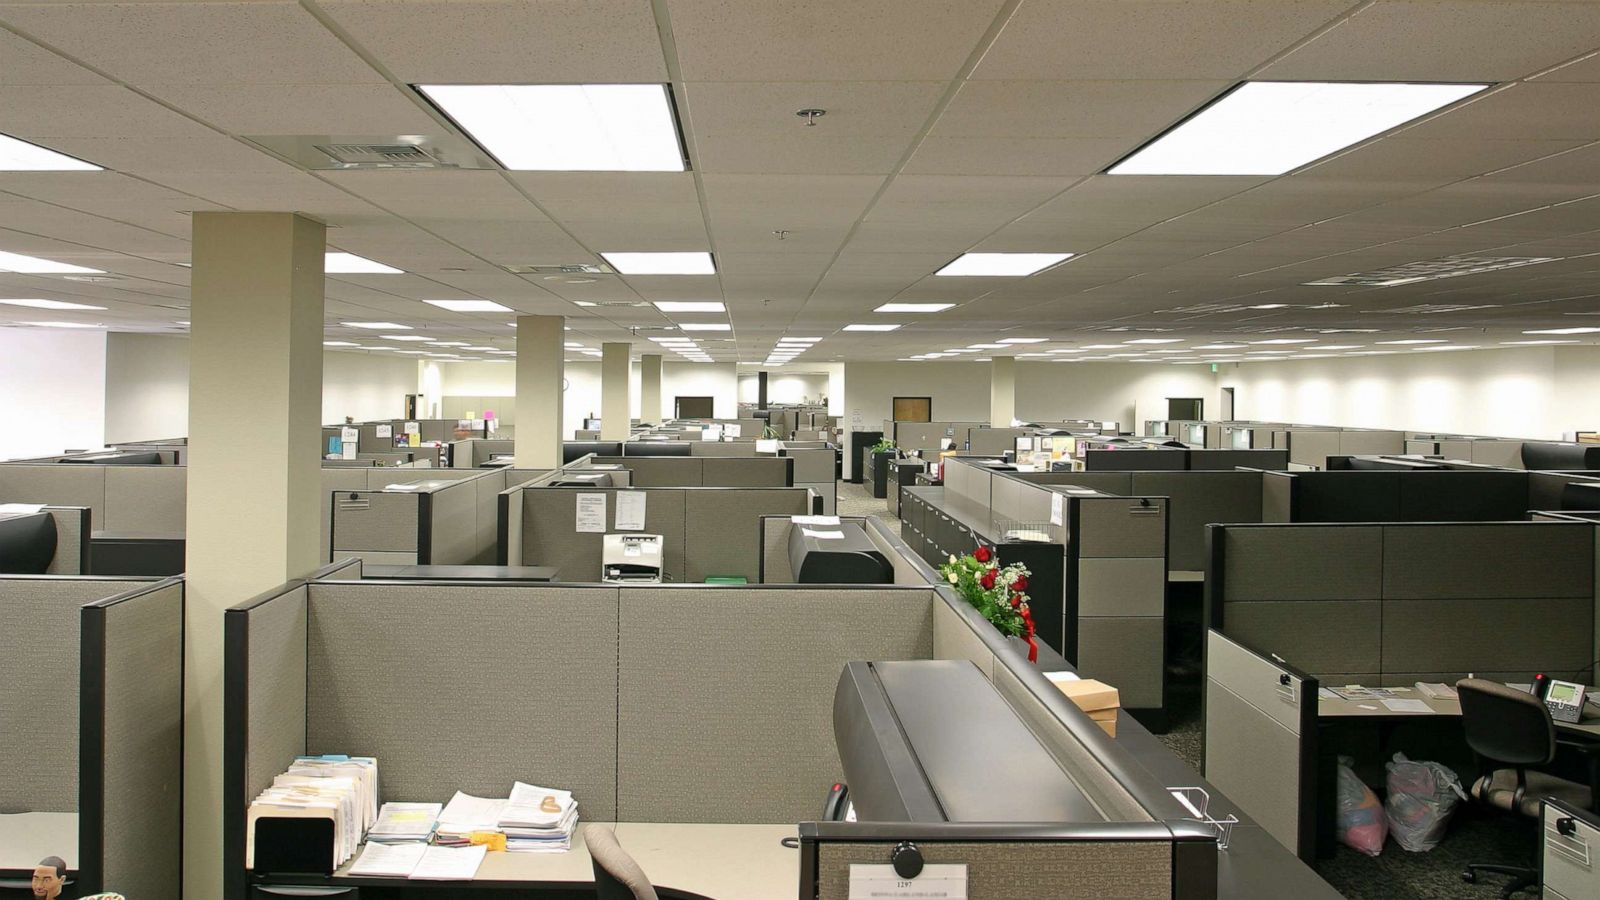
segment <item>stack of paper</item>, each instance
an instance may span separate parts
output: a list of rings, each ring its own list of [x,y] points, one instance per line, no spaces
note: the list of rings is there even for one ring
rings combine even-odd
[[[377,819],[377,764],[373,758],[337,756],[299,758],[251,803],[247,815],[246,867],[254,866],[256,823],[263,818],[325,818],[333,821],[333,866],[338,867],[354,855],[364,833]]]
[[[402,877],[410,879],[445,880],[472,880],[487,853],[487,848],[482,846],[460,848],[433,846],[422,844],[386,844],[369,842],[360,857],[346,874],[362,877]]]
[[[570,792],[516,782],[510,797],[502,811],[498,821],[500,829],[507,837],[507,851],[540,852],[558,852],[570,849],[571,839],[577,820],[577,802]]]
[[[367,832],[367,841],[393,844],[415,842],[427,842],[432,836],[442,808],[439,803],[413,803],[389,802],[382,805],[376,821]]]
[[[499,818],[508,801],[504,799],[481,798],[458,791],[440,813],[434,839],[435,843],[442,846],[464,846],[471,843],[471,834],[479,832],[499,832]]]

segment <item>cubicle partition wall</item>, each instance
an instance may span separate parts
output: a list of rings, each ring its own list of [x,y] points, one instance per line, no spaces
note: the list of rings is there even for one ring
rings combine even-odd
[[[163,580],[41,576],[0,578],[0,702],[0,769],[0,813],[29,813],[23,834],[5,825],[13,845],[1,848],[7,858],[24,853],[27,871],[46,854],[68,859],[79,893],[113,889],[130,897],[178,897],[180,892],[184,586],[181,577]]]
[[[392,470],[363,471],[369,485],[366,489],[334,490],[325,494],[329,519],[326,561],[357,557],[375,565],[455,565],[492,564],[497,556],[498,496],[516,476],[506,470],[407,470],[414,477],[404,480],[385,479]],[[442,472],[453,472],[451,477],[429,478]],[[384,483],[372,488],[373,481]]]
[[[791,477],[793,486],[808,488],[822,498],[823,512],[830,515],[836,512],[838,448],[830,443],[820,442],[784,442],[779,444],[779,455],[793,460]]]
[[[1291,469],[1297,466],[1318,469],[1326,468],[1326,457],[1333,456],[1400,454],[1405,451],[1405,433],[1400,431],[1343,429],[1310,429],[1291,426],[1285,429]]]
[[[185,526],[186,500],[186,467],[173,465],[143,466],[20,464],[0,464],[0,502],[89,507],[95,529],[120,533],[182,534]]]
[[[593,464],[622,466],[632,472],[632,484],[636,487],[787,487],[796,485],[794,473],[796,460],[785,457],[645,457],[631,456],[617,457],[596,455]]]
[[[226,622],[225,898],[244,900],[253,885],[356,887],[373,883],[338,875],[249,872],[244,866],[247,803],[299,753],[350,753],[377,757],[384,800],[445,800],[456,790],[497,797],[518,780],[573,789],[588,821],[616,821],[626,847],[628,823],[675,823],[656,833],[669,843],[697,823],[735,843],[761,834],[763,866],[710,844],[632,848],[656,886],[712,896],[786,895],[843,899],[850,862],[885,860],[896,839],[915,839],[931,860],[967,863],[974,887],[1005,885],[1007,896],[1102,897],[1196,898],[1217,897],[1218,860],[1214,831],[1191,821],[1172,795],[960,600],[934,586],[660,586],[364,583],[297,582],[227,611]],[[973,674],[984,714],[1009,716],[1007,752],[1050,761],[1048,786],[1008,776],[999,790],[1021,805],[1041,790],[1071,792],[1078,802],[1051,821],[969,822],[917,820],[811,824],[829,787],[841,780],[848,736],[835,730],[842,670],[859,661],[949,661],[908,674]],[[523,699],[515,714],[502,703],[462,703],[459,687],[412,663],[421,654],[470,659]],[[994,761],[981,754],[947,755],[955,781],[939,784],[949,798],[991,782]],[[857,777],[850,788],[864,796],[901,789],[928,775],[913,759],[895,758],[892,771]],[[920,747],[956,747],[973,733],[958,720],[914,733]],[[700,891],[730,865],[743,872],[719,891]],[[801,837],[798,855],[776,845],[781,834]],[[463,734],[472,734],[472,753],[460,752]]]

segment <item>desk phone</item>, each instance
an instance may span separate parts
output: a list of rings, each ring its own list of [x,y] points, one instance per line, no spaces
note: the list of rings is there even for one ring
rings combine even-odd
[[[1568,723],[1576,723],[1580,721],[1585,699],[1585,690],[1582,684],[1551,679],[1544,700],[1553,720]]]

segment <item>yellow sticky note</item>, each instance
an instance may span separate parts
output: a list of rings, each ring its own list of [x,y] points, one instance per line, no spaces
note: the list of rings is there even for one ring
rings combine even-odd
[[[486,845],[490,851],[506,851],[506,836],[499,832],[471,832],[469,836],[470,845]]]
[[[408,435],[408,440],[409,446],[414,448],[420,446],[420,435],[416,433],[412,433]]]

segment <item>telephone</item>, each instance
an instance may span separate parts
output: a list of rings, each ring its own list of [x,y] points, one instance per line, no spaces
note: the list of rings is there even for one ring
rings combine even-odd
[[[829,791],[820,821],[845,821],[848,802],[848,787],[842,783],[834,783]]]
[[[1577,724],[1580,720],[1585,700],[1585,690],[1583,685],[1572,682],[1551,679],[1543,699],[1554,721]]]

